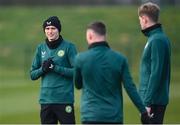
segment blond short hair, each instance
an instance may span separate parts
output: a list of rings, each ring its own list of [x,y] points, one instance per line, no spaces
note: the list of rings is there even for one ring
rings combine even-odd
[[[152,21],[157,23],[159,19],[160,7],[158,5],[151,2],[147,2],[149,3],[142,4],[138,9],[138,15],[141,16],[145,15],[149,17],[151,20]]]

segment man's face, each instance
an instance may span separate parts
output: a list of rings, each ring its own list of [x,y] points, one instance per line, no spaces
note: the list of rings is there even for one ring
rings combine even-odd
[[[53,41],[58,39],[59,37],[59,33],[58,29],[54,26],[47,26],[45,29],[45,34],[49,41]]]
[[[146,25],[146,20],[145,16],[139,16],[139,20],[140,24],[142,30],[146,28],[145,23]]]

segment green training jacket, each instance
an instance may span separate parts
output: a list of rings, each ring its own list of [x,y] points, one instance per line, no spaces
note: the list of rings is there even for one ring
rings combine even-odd
[[[133,82],[129,71],[127,62],[125,57],[109,48],[108,44],[105,42],[99,42],[91,45],[88,51],[78,54],[75,60],[75,74],[74,79],[75,85],[78,90],[82,88],[81,107],[81,121],[109,122],[122,123],[123,121],[123,105],[122,84],[133,102],[141,113],[146,111],[144,106],[141,100],[134,83]]]
[[[169,100],[169,95],[170,75],[170,54],[171,56],[170,42],[167,37],[163,32],[160,24],[157,24],[153,26],[143,31],[143,32],[148,38],[147,42],[142,55],[140,70],[140,86],[139,91],[140,95],[146,106],[155,105],[167,105]]]
[[[74,67],[73,69],[74,63],[74,59],[77,53],[75,46],[71,43],[67,41],[63,40],[62,40],[59,46],[53,49],[49,48],[46,42],[41,43],[37,48],[35,54],[34,60],[33,60],[31,69],[30,73],[31,77],[32,80],[36,80],[41,77],[41,83],[40,98],[39,100],[40,104],[55,104],[73,103],[74,101],[74,94],[73,77]],[[42,72],[42,64],[46,59],[51,58],[51,56],[54,63],[54,70],[46,74]]]

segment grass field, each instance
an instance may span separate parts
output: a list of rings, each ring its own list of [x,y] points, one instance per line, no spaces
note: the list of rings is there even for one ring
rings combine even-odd
[[[95,20],[101,20],[106,23],[108,30],[108,40],[111,47],[116,50],[121,52],[128,57],[131,68],[132,75],[137,85],[139,80],[138,76],[139,72],[139,66],[141,54],[145,43],[146,38],[140,32],[137,14],[137,6],[110,6],[82,7],[84,6],[74,7],[69,6],[67,7],[58,6],[54,7],[1,7],[0,10],[0,84],[0,123],[13,123],[17,124],[24,123],[39,123],[39,106],[38,101],[40,81],[35,82],[30,80],[28,75],[35,46],[45,38],[42,29],[42,21],[51,15],[56,15],[60,17],[62,24],[62,34],[64,38],[74,42],[76,45],[79,51],[84,51],[87,47],[85,40],[85,29],[88,23]],[[178,32],[180,29],[180,23],[179,7],[174,6],[172,7],[162,7],[161,11],[161,21],[167,34],[172,42],[172,72],[170,94],[170,100],[165,117],[165,123],[180,123],[180,110],[179,106],[180,102],[180,83],[179,85],[180,79],[179,75],[180,73],[180,38]],[[139,123],[139,114],[136,108],[131,102],[124,91],[124,119],[125,123]],[[80,115],[79,111],[80,97],[80,92],[75,89],[75,110],[77,123],[80,123]]]

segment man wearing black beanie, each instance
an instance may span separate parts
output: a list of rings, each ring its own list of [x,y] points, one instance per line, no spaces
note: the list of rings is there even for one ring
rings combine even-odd
[[[74,59],[77,53],[75,46],[75,45],[63,39],[61,35],[60,36],[61,29],[61,25],[60,21],[57,16],[53,16],[45,20],[43,24],[43,29],[45,34],[47,38],[46,37],[45,41],[38,45],[37,49],[36,50],[34,59],[32,63],[30,74],[32,80],[36,80],[40,78],[41,76],[41,88],[39,102],[41,106],[41,114],[40,112],[41,119],[41,123],[44,124],[57,124],[58,122],[62,124],[75,124],[74,107],[73,105],[74,101],[74,92],[73,79],[74,63]]]
[[[57,16],[54,16],[50,17],[46,20],[44,21],[43,25],[43,29],[44,31],[46,27],[49,26],[54,26],[59,30],[57,31],[61,32],[61,25],[60,21]]]

